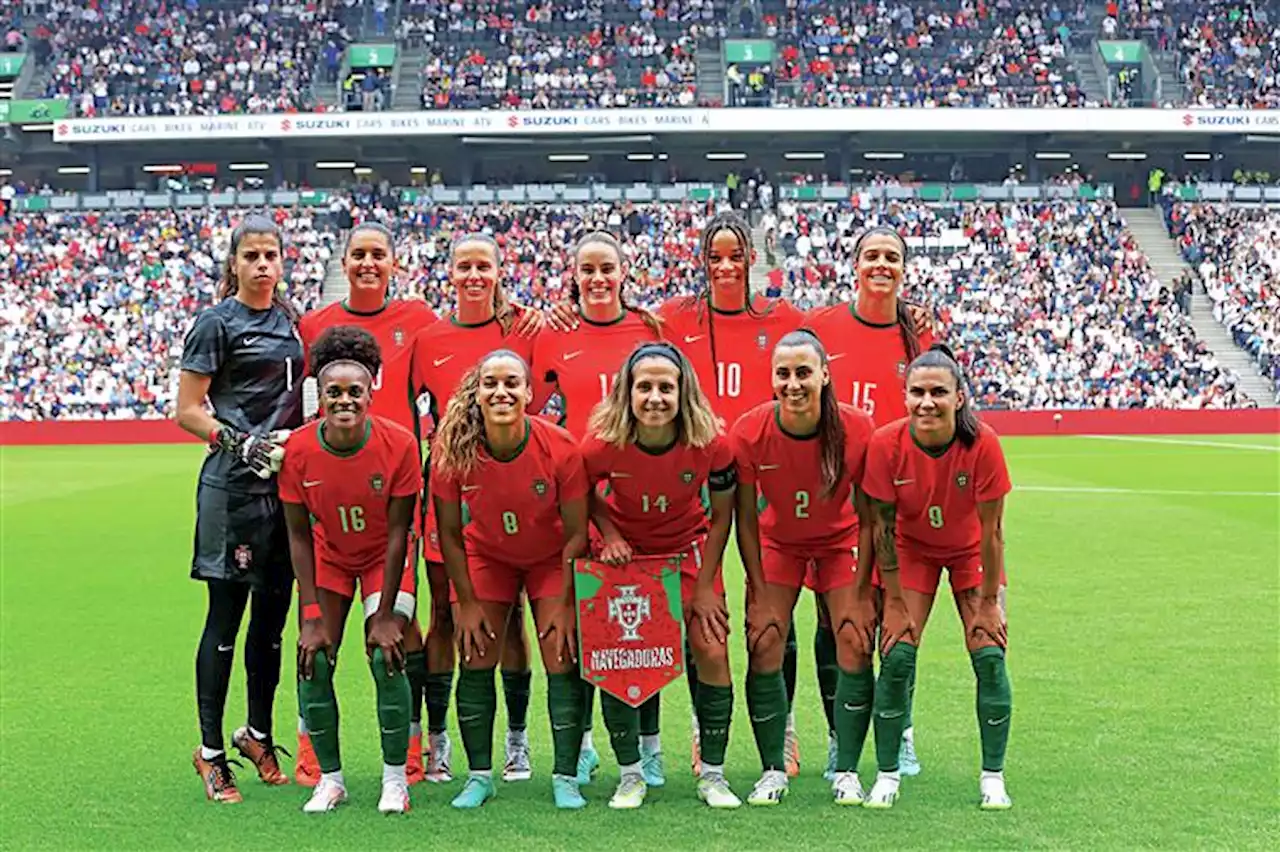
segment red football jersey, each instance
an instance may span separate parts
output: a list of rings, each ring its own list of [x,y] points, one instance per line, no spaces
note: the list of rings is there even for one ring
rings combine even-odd
[[[862,489],[874,499],[897,504],[897,546],[933,559],[947,559],[975,553],[980,549],[981,527],[976,504],[1002,498],[1013,489],[998,436],[986,423],[980,424],[979,436],[971,448],[955,440],[939,455],[923,448],[912,437],[909,420],[905,418],[878,429],[871,442]]]
[[[436,322],[438,318],[435,312],[422,300],[388,300],[380,310],[370,313],[352,311],[343,301],[308,313],[299,321],[299,333],[308,356],[311,347],[324,331],[334,327],[348,325],[360,327],[372,333],[381,348],[383,364],[373,383],[373,400],[369,412],[388,418],[418,434],[420,422],[417,412],[416,399],[418,395],[410,386],[410,371],[414,339],[420,331]]]
[[[712,312],[704,306],[700,312],[697,304],[689,305],[687,298],[673,298],[664,303],[659,312],[665,323],[664,336],[681,349],[694,366],[705,394],[712,402],[717,414],[729,425],[756,406],[773,398],[771,360],[773,348],[782,336],[806,324],[805,314],[785,301],[758,297],[754,303],[760,315],[743,311],[734,313]],[[711,352],[713,336],[715,351],[714,360]]]
[[[575,330],[568,332],[545,331],[539,334],[532,358],[537,365],[538,391],[536,395],[543,402],[557,389],[563,399],[564,415],[560,424],[579,440],[586,434],[589,415],[597,404],[608,395],[619,371],[634,348],[642,342],[660,339],[658,335],[635,313],[628,311],[617,321],[606,324],[585,321]]]
[[[413,343],[411,383],[416,395],[424,391],[430,393],[432,418],[437,422],[443,416],[447,403],[460,383],[464,375],[486,355],[497,349],[512,350],[532,366],[535,337],[525,337],[514,334],[504,335],[496,319],[477,325],[462,325],[451,316],[448,321],[438,322],[421,332]]]
[[[832,380],[839,399],[862,409],[871,415],[877,425],[883,425],[906,416],[905,391],[905,371],[908,364],[908,356],[897,324],[874,324],[858,318],[851,303],[817,309],[810,317],[809,324],[822,341],[828,352]],[[927,350],[935,340],[932,331],[926,330],[920,337],[920,352]]]
[[[754,488],[758,496],[761,542],[786,550],[806,549],[827,550],[847,548],[857,546],[858,520],[852,500],[852,487],[862,481],[866,449],[875,428],[870,416],[851,406],[840,403],[840,413],[846,428],[845,460],[846,476],[831,496],[824,496],[821,472],[821,450],[817,436],[800,438],[787,434],[780,425],[778,402],[759,404],[736,422],[731,435],[740,486]]]
[[[464,535],[467,553],[493,561],[516,566],[537,565],[559,556],[564,546],[563,527],[559,512],[559,504],[585,497],[588,488],[580,450],[569,432],[540,418],[528,417],[525,443],[516,458],[503,462],[494,459],[481,449],[479,465],[464,478],[442,475],[433,464],[430,476],[430,494],[446,501],[460,501],[463,507]]]
[[[608,481],[609,492],[606,502],[610,518],[633,549],[642,554],[670,554],[685,550],[707,531],[709,524],[701,499],[701,490],[713,472],[722,473],[731,469],[734,461],[728,440],[719,436],[708,446],[699,449],[680,442],[661,454],[654,454],[633,443],[619,448],[592,435],[583,440],[582,449],[589,484]]]
[[[388,548],[387,507],[392,498],[419,495],[422,485],[418,438],[408,430],[385,417],[370,416],[365,441],[353,451],[337,451],[324,442],[321,421],[308,424],[292,433],[287,443],[285,460],[278,479],[280,501],[304,505],[313,518],[312,531],[317,561],[355,574],[384,565]]]

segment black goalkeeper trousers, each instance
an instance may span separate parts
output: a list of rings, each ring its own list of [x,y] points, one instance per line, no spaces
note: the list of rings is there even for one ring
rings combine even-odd
[[[262,734],[270,734],[275,693],[280,679],[282,635],[291,602],[291,588],[277,589],[252,588],[248,583],[210,579],[206,583],[208,590],[208,610],[196,658],[196,682],[197,704],[203,747],[214,750],[224,750],[223,717],[233,661],[235,644],[245,609],[251,604],[244,656],[247,679],[248,725]]]

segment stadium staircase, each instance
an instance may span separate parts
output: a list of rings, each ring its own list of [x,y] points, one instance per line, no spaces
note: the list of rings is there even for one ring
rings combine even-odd
[[[1096,46],[1091,42],[1087,48],[1082,48],[1073,46],[1069,48],[1068,59],[1075,70],[1079,85],[1087,98],[1093,101],[1102,102],[1108,100],[1108,88],[1105,80],[1100,77],[1097,69],[1098,64],[1095,60]]]
[[[1177,54],[1172,51],[1157,52],[1148,40],[1148,48],[1156,68],[1160,76],[1160,82],[1162,102],[1185,103],[1185,88],[1179,77],[1177,67]]]
[[[392,100],[392,109],[396,111],[414,111],[420,109],[422,86],[418,79],[426,57],[426,48],[421,46],[402,48],[398,53],[394,82],[394,92]]]
[[[1275,407],[1275,391],[1258,372],[1257,363],[1248,353],[1236,346],[1230,333],[1213,317],[1212,304],[1199,280],[1194,284],[1190,321],[1196,335],[1215,355],[1222,366],[1234,372],[1239,378],[1239,387],[1262,407]],[[1176,243],[1167,233],[1160,210],[1155,208],[1129,210],[1125,212],[1126,224],[1142,251],[1146,254],[1157,277],[1166,286],[1170,286],[1179,276],[1191,271],[1191,267],[1183,258]]]
[[[761,292],[766,285],[769,274],[776,265],[769,263],[766,250],[765,232],[761,226],[757,225],[752,228],[752,242],[756,255],[756,259],[750,270],[750,280],[754,283],[752,292]]]
[[[325,306],[341,300],[347,296],[349,289],[349,285],[342,268],[342,259],[340,251],[335,251],[332,257],[328,260],[322,285],[321,306]],[[343,240],[339,240],[336,245],[341,246]],[[345,239],[345,232],[342,238]]]
[[[723,103],[725,98],[725,68],[723,63],[720,42],[709,45],[699,45],[696,54],[697,69],[696,88],[696,99],[698,103],[707,102]]]

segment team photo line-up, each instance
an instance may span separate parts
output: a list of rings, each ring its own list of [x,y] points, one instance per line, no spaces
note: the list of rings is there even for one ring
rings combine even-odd
[[[583,557],[622,570],[642,556],[678,557],[697,797],[712,808],[741,806],[723,771],[734,700],[729,651],[746,646],[745,696],[762,771],[746,803],[777,806],[801,766],[792,710],[797,672],[793,611],[803,587],[815,592],[819,621],[812,645],[829,738],[825,771],[835,804],[891,808],[904,777],[920,773],[911,714],[918,648],[945,568],[975,675],[981,760],[977,797],[983,810],[1011,807],[1002,770],[1010,724],[1002,515],[1011,484],[999,440],[974,412],[961,365],[934,337],[929,311],[900,298],[908,248],[897,231],[875,227],[857,238],[855,301],[808,312],[752,294],[750,226],[734,213],[720,213],[702,231],[703,291],[668,301],[655,314],[626,303],[626,255],[617,238],[601,230],[583,235],[573,249],[569,299],[544,312],[511,303],[501,276],[501,245],[478,232],[454,239],[447,269],[458,307],[442,319],[423,301],[389,298],[397,268],[393,233],[373,222],[348,233],[341,263],[351,288],[347,299],[301,316],[280,294],[285,236],[270,219],[251,215],[235,229],[216,304],[198,315],[184,342],[175,419],[209,446],[199,477],[192,575],[207,587],[208,606],[195,664],[201,744],[192,758],[209,800],[241,802],[224,739],[223,719],[237,636],[246,609],[247,720],[231,743],[267,785],[289,785],[271,729],[283,635],[295,587],[298,598],[298,733],[293,780],[313,789],[302,810],[325,813],[346,801],[333,675],[350,607],[359,591],[384,764],[379,811],[408,812],[411,784],[455,779],[447,716],[452,695],[469,770],[452,806],[476,809],[495,795],[493,743],[499,669],[508,722],[500,780],[519,783],[533,776],[527,731],[533,644],[544,664],[553,746],[552,793],[558,808],[577,809],[601,759],[591,739],[596,690],[579,674],[573,566]],[[602,691],[598,703],[621,774],[610,808],[635,809],[665,778],[658,695],[635,708]],[[726,600],[721,563],[732,532],[745,574],[745,601]],[[878,773],[866,789],[856,770],[870,728]],[[743,642],[730,640],[734,620],[743,625]],[[418,589],[420,553],[428,588]],[[536,628],[526,635],[525,605]]]

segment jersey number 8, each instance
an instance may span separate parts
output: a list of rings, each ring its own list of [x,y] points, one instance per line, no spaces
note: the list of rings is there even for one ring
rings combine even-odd
[[[509,535],[516,535],[519,531],[518,519],[516,513],[512,511],[504,511],[502,514],[502,522],[505,533]]]

